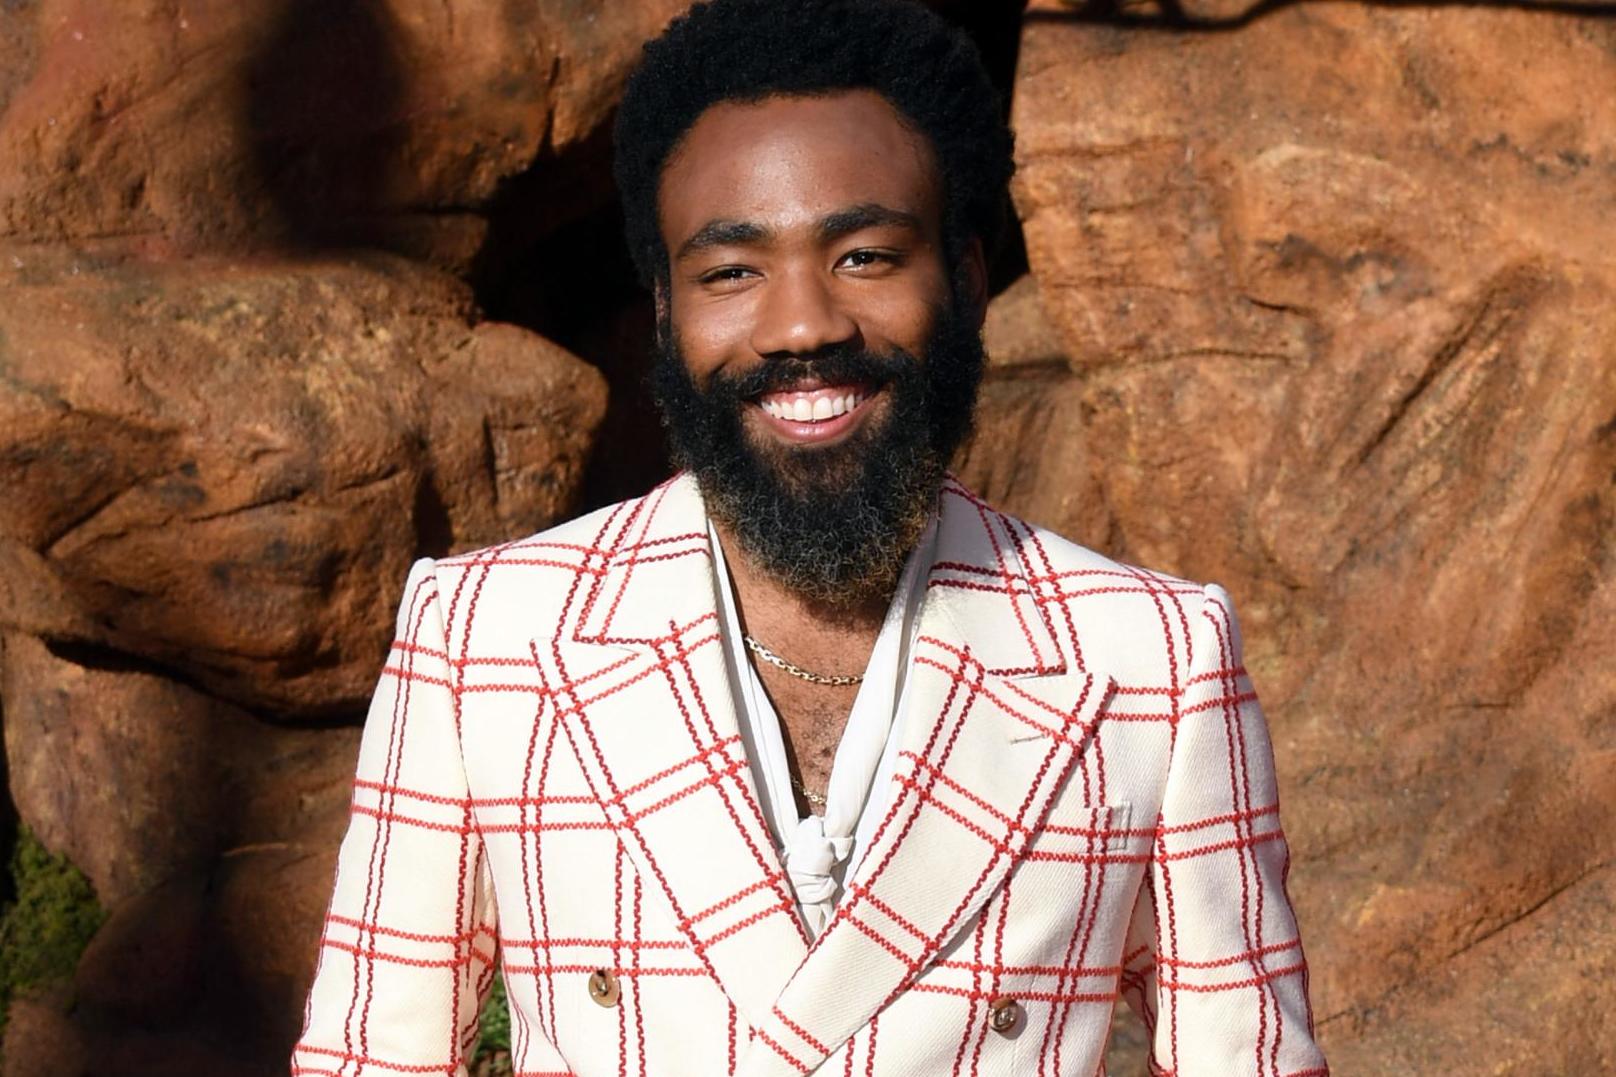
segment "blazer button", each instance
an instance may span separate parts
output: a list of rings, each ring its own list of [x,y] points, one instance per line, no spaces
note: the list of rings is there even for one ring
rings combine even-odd
[[[999,1034],[1008,1036],[1014,1031],[1020,1021],[1020,1007],[1014,999],[1006,997],[999,997],[990,1001],[988,1019],[990,1027]]]
[[[605,969],[598,969],[589,977],[588,986],[589,995],[596,1004],[608,1008],[617,1006],[620,996],[620,985],[616,975]]]

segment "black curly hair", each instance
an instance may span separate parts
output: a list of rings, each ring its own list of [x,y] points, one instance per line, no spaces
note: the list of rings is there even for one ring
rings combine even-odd
[[[806,96],[860,89],[876,90],[930,142],[938,160],[944,187],[943,235],[949,259],[955,262],[969,238],[978,238],[991,258],[1004,232],[1012,164],[1012,136],[1002,117],[1001,104],[972,41],[931,11],[909,0],[713,0],[695,5],[645,47],[642,62],[628,83],[614,129],[615,173],[624,208],[626,238],[640,278],[649,287],[667,274],[667,260],[657,216],[657,191],[663,166],[682,138],[707,108],[722,101],[758,101],[775,95]]]

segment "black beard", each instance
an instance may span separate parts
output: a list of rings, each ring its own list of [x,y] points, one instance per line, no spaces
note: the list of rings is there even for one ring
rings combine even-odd
[[[712,376],[705,391],[693,382],[670,324],[660,326],[650,378],[676,464],[694,473],[711,516],[733,533],[757,566],[807,600],[840,608],[890,595],[909,553],[932,515],[948,463],[969,430],[985,358],[978,330],[955,303],[941,313],[921,359],[899,349],[883,355],[856,348],[832,347],[805,358],[770,360],[741,377]],[[796,448],[758,444],[746,435],[741,415],[762,393],[791,386],[811,374],[830,384],[861,384],[886,390],[888,412],[876,422],[867,422],[839,444]]]

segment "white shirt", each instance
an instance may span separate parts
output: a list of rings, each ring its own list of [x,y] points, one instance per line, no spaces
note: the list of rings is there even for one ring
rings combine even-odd
[[[810,936],[816,936],[830,918],[845,879],[852,875],[887,807],[899,743],[912,644],[934,553],[937,524],[933,519],[908,558],[877,637],[833,761],[823,816],[798,817],[780,723],[745,646],[721,543],[710,521],[709,534],[717,582],[722,634],[742,736],[769,826]]]

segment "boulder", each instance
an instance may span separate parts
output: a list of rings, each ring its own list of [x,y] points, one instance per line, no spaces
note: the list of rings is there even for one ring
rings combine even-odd
[[[220,861],[209,887],[208,952],[218,965],[211,970],[209,1028],[226,1031],[249,1057],[285,1059],[302,1028],[304,1005],[314,976],[335,868],[340,830],[333,834],[311,834],[301,841],[246,848]]]
[[[110,262],[64,248],[20,247],[0,251],[0,494],[9,508],[0,521],[0,562],[21,574],[4,585],[20,604],[0,611],[0,624],[141,657],[192,678],[222,699],[282,716],[351,713],[367,698],[389,637],[400,586],[415,555],[480,545],[540,529],[569,512],[604,403],[604,383],[594,369],[531,333],[499,323],[477,323],[468,290],[444,274],[393,258],[369,255],[295,262],[193,259],[169,264]]]
[[[91,1053],[81,1032],[65,1014],[71,1001],[59,994],[54,996],[27,995],[12,1000],[7,1009],[0,1055],[0,1077],[38,1077],[44,1073],[62,1077],[89,1077]]]
[[[0,697],[6,702],[5,747],[12,796],[22,820],[50,851],[67,855],[87,876],[108,916],[79,960],[70,990],[39,995],[25,1012],[23,1028],[51,1030],[50,1057],[71,1060],[70,1044],[82,1043],[113,1072],[135,1075],[181,1072],[248,1074],[276,1072],[298,1030],[349,802],[359,731],[354,727],[315,729],[272,725],[163,675],[83,649],[69,659],[33,638],[11,635],[0,658]]]
[[[994,298],[988,307],[982,334],[988,361],[975,412],[973,431],[952,462],[952,470],[972,489],[994,504],[1015,506],[1015,511],[1029,521],[1056,527],[1098,549],[1117,549],[1122,538],[1114,534],[1115,520],[1107,503],[1095,456],[1088,449],[1085,433],[1088,409],[1082,381],[1073,375],[1066,355],[1067,345],[1045,311],[1037,279],[1026,274]]]
[[[184,684],[106,653],[80,652],[78,661],[52,651],[38,639],[12,634],[0,654],[0,696],[5,702],[5,749],[12,799],[22,820],[46,848],[71,860],[90,880],[98,901],[114,918],[101,934],[115,934],[121,911],[181,877],[192,877],[197,891],[219,858],[306,842],[315,850],[335,849],[345,820],[359,733],[353,727],[322,730],[270,725]],[[163,901],[178,908],[179,898]]]
[[[124,901],[101,927],[80,959],[74,978],[74,1016],[81,1023],[92,1014],[103,1022],[120,1019],[155,1026],[173,1023],[196,1008],[206,969],[217,960],[205,944],[207,890],[194,873],[181,872],[148,890]]]
[[[1247,661],[1271,714],[1293,855],[1292,890],[1310,949],[1315,1012],[1327,1048],[1362,1072],[1450,1071],[1602,1072],[1616,1035],[1601,1023],[1563,1022],[1550,1062],[1519,1020],[1502,1026],[1496,1013],[1543,993],[1556,948],[1575,938],[1598,953],[1616,946],[1601,869],[1616,852],[1616,678],[1607,659],[1616,616],[1616,218],[1616,116],[1587,87],[1616,85],[1616,24],[1563,8],[1279,4],[1231,32],[1181,34],[1088,23],[1052,0],[1029,9],[1015,99],[1020,171],[1014,191],[1044,314],[1059,333],[1067,363],[1035,407],[1056,416],[1018,439],[1023,474],[1002,481],[1005,504],[1130,560],[1231,587],[1246,625]],[[1592,956],[1577,961],[1581,1012],[1616,1006],[1616,993]],[[1506,937],[1523,949],[1493,960]]]
[[[1347,1018],[1341,1032],[1332,1036],[1330,1060],[1337,1072],[1352,1074],[1475,1073],[1480,1051],[1490,1072],[1517,1074],[1599,1074],[1616,1072],[1616,1045],[1607,1031],[1590,1027],[1590,1006],[1605,1006],[1604,996],[1591,997],[1590,984],[1600,988],[1616,976],[1616,949],[1607,943],[1611,924],[1616,921],[1616,874],[1607,866],[1548,898],[1542,909],[1493,931],[1419,979]]]
[[[158,0],[31,0],[4,6],[17,43],[0,46],[0,55],[32,75],[8,93],[8,74],[0,73],[0,176],[0,234],[29,240],[111,238],[142,249],[220,250],[245,240],[356,232],[464,265],[481,241],[485,224],[477,212],[503,182],[544,156],[562,153],[600,132],[642,44],[686,4],[681,0],[537,0],[520,4],[444,4],[431,0],[209,0],[178,6]]]
[[[1035,367],[1066,368],[1066,345],[1045,311],[1037,280],[1029,273],[1011,284],[991,301],[986,312],[982,333],[990,374],[1003,374],[1010,368]]]
[[[1170,20],[1174,25],[1203,23],[1213,25],[1235,23],[1264,15],[1272,9],[1300,0],[1234,0],[1063,0],[1060,6],[1066,10],[1059,13],[1102,18]],[[1595,8],[1608,7],[1608,0],[1513,0],[1518,7],[1539,6],[1554,9],[1582,7]],[[1054,4],[1046,4],[1040,10],[1046,16],[1057,10]]]

